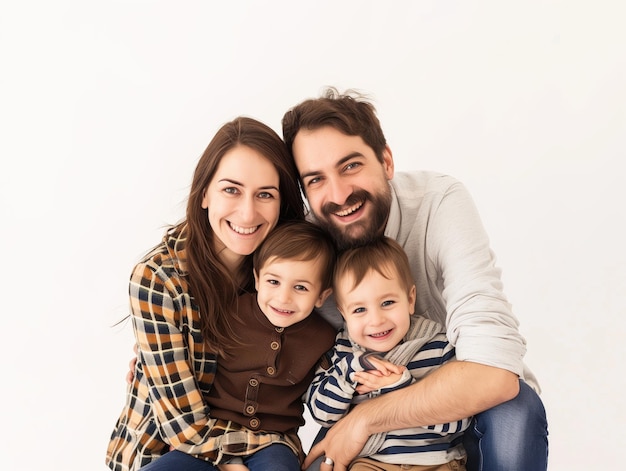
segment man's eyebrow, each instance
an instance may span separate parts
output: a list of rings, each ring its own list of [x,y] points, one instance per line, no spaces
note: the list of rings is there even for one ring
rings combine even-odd
[[[336,162],[335,167],[340,167],[346,162],[356,157],[363,157],[362,152],[354,151],[343,157]],[[306,172],[301,175],[301,179],[308,177],[317,175],[322,172],[318,170],[313,170]]]

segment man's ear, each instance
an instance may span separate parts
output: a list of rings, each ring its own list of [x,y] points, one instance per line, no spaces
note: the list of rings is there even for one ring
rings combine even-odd
[[[387,179],[390,180],[393,178],[394,172],[394,163],[392,153],[390,147],[386,145],[383,151],[383,168],[385,172]]]
[[[416,290],[416,286],[414,285],[413,285],[410,290],[408,294],[409,310],[409,314],[412,315],[415,313]]]
[[[322,292],[318,298],[316,304],[315,302],[315,307],[320,308],[321,308],[325,301],[332,292],[332,288],[328,288]]]

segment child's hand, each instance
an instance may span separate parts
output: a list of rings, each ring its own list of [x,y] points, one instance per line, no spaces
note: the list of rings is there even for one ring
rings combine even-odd
[[[403,373],[407,368],[400,365],[396,365],[386,360],[373,356],[368,356],[368,362],[373,365],[376,369],[354,373],[354,379],[358,384],[356,392],[360,394],[364,394],[393,384],[401,379]]]
[[[402,378],[402,374],[393,373],[383,376],[376,370],[367,371],[355,373],[354,377],[358,384],[355,390],[359,394],[365,394],[382,388],[390,385],[398,381]]]
[[[406,368],[403,366],[392,363],[375,355],[367,355],[367,363],[373,366],[373,369],[368,369],[368,373],[379,372],[381,376],[387,376],[394,373],[397,374],[401,374]]]

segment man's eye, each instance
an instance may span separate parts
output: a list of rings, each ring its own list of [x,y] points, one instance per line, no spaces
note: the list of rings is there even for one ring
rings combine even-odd
[[[356,168],[362,165],[361,164],[360,162],[350,162],[352,163],[348,163],[345,167],[346,170],[351,170]]]

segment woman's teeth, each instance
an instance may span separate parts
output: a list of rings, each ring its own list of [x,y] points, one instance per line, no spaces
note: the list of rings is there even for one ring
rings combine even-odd
[[[247,227],[241,227],[229,222],[231,229],[240,234],[244,235],[248,235],[253,233],[257,231],[260,226],[256,226],[245,228]]]

